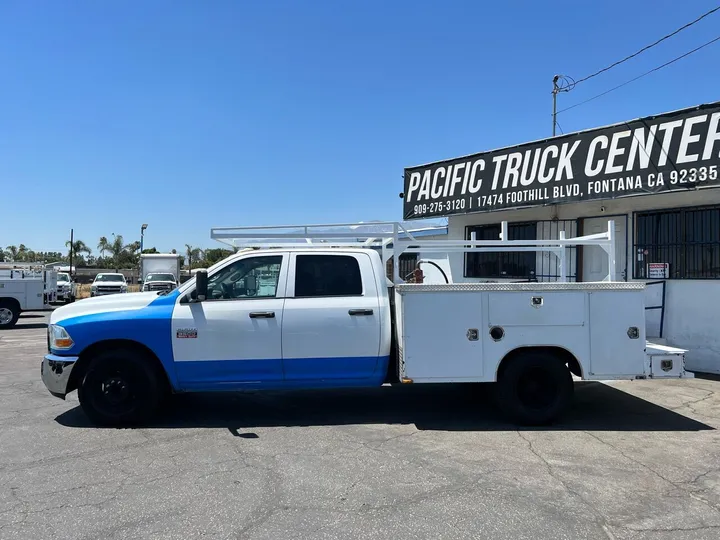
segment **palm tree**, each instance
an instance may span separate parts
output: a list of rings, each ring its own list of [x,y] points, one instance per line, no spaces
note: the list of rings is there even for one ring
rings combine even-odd
[[[125,251],[124,239],[122,235],[113,235],[113,242],[109,245],[108,249],[112,254],[113,259],[117,262],[121,257]]]
[[[190,245],[189,244],[185,244],[186,250],[186,260],[188,265],[188,269],[191,270],[192,268],[192,253],[194,248]]]
[[[71,243],[70,241],[66,241],[65,245],[72,250],[72,254],[80,254],[84,253],[90,255],[92,250],[86,245],[84,241],[80,240],[76,240]]]
[[[98,243],[97,248],[103,258],[105,257],[105,253],[106,251],[110,251],[110,244],[108,241],[107,237],[103,236],[101,236]]]
[[[195,248],[188,244],[186,244],[186,258],[188,265],[188,269],[192,271],[192,266],[194,262],[196,262],[201,259],[202,251],[200,248]]]
[[[19,252],[18,247],[14,245],[9,245],[11,246],[7,246],[7,251],[9,254],[13,262],[17,261],[18,253]]]
[[[27,251],[28,251],[27,247],[23,244],[20,244],[17,250],[17,259],[18,261],[25,260]]]

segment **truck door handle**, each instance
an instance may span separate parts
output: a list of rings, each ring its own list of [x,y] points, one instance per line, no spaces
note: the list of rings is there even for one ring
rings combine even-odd
[[[250,318],[275,318],[275,312],[270,311],[268,312],[250,312],[249,315]]]
[[[352,316],[360,316],[362,315],[365,316],[374,314],[372,309],[351,309],[347,312]]]

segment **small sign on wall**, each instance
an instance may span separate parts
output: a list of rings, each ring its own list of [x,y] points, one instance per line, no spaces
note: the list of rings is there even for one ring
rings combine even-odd
[[[648,279],[669,279],[669,263],[647,263],[647,275]]]

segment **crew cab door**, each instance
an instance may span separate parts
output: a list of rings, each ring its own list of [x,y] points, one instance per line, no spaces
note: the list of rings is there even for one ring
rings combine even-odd
[[[373,266],[368,254],[360,252],[330,254],[292,253],[287,298],[285,302],[282,337],[283,367],[286,381],[335,381],[342,380],[355,381],[372,378],[383,363],[379,362],[381,313]]]
[[[173,311],[172,330],[173,351],[178,381],[182,389],[216,389],[220,387],[275,385],[282,381],[281,331],[283,320],[283,308],[289,258],[286,253],[242,257],[220,268],[208,276],[208,298],[201,302],[179,302]]]

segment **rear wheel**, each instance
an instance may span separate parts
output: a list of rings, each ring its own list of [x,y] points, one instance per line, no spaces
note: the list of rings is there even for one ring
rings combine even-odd
[[[549,353],[528,351],[510,360],[509,366],[503,369],[496,386],[498,405],[506,416],[516,423],[528,425],[541,425],[550,423],[558,418],[567,408],[571,401],[573,393],[573,382],[570,372],[562,360]]]
[[[92,359],[78,389],[78,396],[82,409],[93,423],[106,426],[115,426],[135,424],[148,419],[156,412],[161,398],[161,388],[158,375],[150,358],[140,352],[120,349],[100,353]]]
[[[14,327],[18,321],[21,310],[17,302],[10,300],[0,300],[0,329],[8,329]]]

